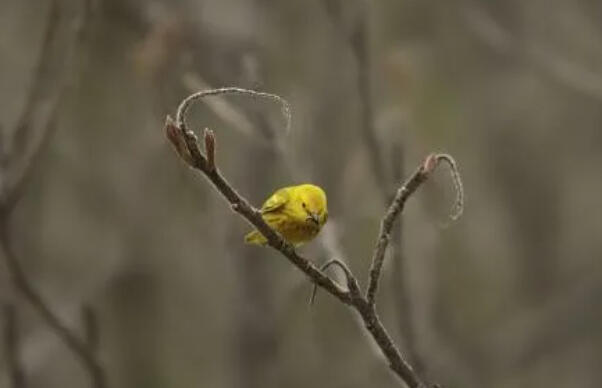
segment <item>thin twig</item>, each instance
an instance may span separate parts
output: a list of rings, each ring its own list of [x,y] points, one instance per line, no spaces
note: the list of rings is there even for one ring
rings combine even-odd
[[[326,271],[330,266],[335,265],[337,266],[344,272],[348,289],[350,293],[356,294],[356,295],[360,293],[358,282],[347,265],[342,261],[338,259],[331,259],[321,266],[320,269],[322,271]],[[309,301],[309,305],[312,306],[314,303],[317,291],[317,285],[313,284],[312,290]]]
[[[374,304],[386,251],[389,243],[391,231],[395,221],[398,216],[402,211],[407,200],[430,175],[442,160],[450,165],[454,182],[457,192],[457,198],[451,218],[456,219],[461,214],[463,207],[463,194],[462,185],[456,164],[451,156],[444,154],[431,154],[426,158],[424,162],[398,190],[394,198],[381,222],[380,230],[375,247],[370,270],[369,281],[366,296],[370,304]]]
[[[343,288],[307,259],[297,254],[293,246],[285,240],[264,221],[260,212],[236,191],[223,176],[216,165],[211,169],[208,159],[200,150],[196,135],[185,127],[184,116],[191,102],[205,96],[228,93],[238,93],[242,90],[247,94],[259,93],[244,89],[234,88],[200,91],[183,100],[178,109],[176,123],[168,116],[165,126],[166,135],[175,148],[178,155],[190,166],[200,171],[214,186],[230,205],[232,210],[238,213],[267,239],[267,245],[280,252],[316,284],[338,299],[358,312],[366,328],[387,359],[392,370],[411,388],[423,388],[427,387],[415,371],[403,358],[382,324],[375,310],[374,299],[390,231],[394,221],[408,198],[427,178],[436,167],[439,161],[438,155],[430,155],[406,184],[400,188],[384,220],[377,250],[373,261],[374,275],[370,279],[370,286],[374,291],[363,296],[350,270],[344,265],[340,267],[351,276],[347,277],[348,289]],[[181,148],[184,143],[186,150]],[[283,100],[278,96],[278,101]]]
[[[374,305],[380,278],[380,274],[384,260],[385,254],[390,238],[391,231],[395,220],[402,211],[406,201],[413,193],[428,177],[423,164],[413,174],[398,190],[393,200],[381,222],[380,230],[373,256],[370,271],[370,276],[366,296],[370,303]]]
[[[419,373],[425,373],[425,361],[417,346],[419,340],[414,329],[413,316],[415,311],[414,306],[416,303],[415,298],[419,296],[413,290],[409,281],[410,275],[408,270],[410,269],[408,257],[404,254],[403,247],[404,224],[402,218],[393,226],[391,243],[393,268],[395,282],[393,285],[397,301],[397,310],[401,337],[403,344],[402,348],[407,354],[410,362],[412,363]],[[392,146],[391,159],[392,182],[400,182],[403,178],[404,163],[403,150],[399,141],[394,141]]]
[[[17,313],[15,305],[8,303],[3,306],[4,324],[3,337],[6,363],[7,363],[10,375],[11,388],[26,388],[25,379],[19,358],[19,335],[17,321]]]
[[[253,139],[257,139],[256,135],[259,131],[247,114],[233,104],[225,98],[215,95],[210,99],[205,99],[204,102],[211,111],[230,128],[239,131],[240,133]],[[212,86],[208,83],[196,73],[188,73],[183,75],[182,82],[186,89],[191,92],[212,89]]]
[[[286,120],[285,133],[289,133],[291,128],[291,108],[289,103],[284,99],[278,95],[270,93],[262,92],[236,87],[222,87],[224,88],[211,89],[205,90],[192,94],[183,100],[177,109],[176,118],[176,123],[177,127],[187,129],[185,121],[185,117],[188,109],[193,101],[209,96],[214,96],[228,94],[235,94],[248,95],[257,98],[263,98],[272,100],[278,102],[281,106],[283,114]]]
[[[521,59],[531,66],[535,67],[551,79],[566,88],[595,100],[599,103],[602,99],[602,74],[589,68],[565,55],[560,54],[547,50],[543,44],[529,44],[530,39],[525,39],[515,35],[508,31],[475,1],[469,1],[463,12],[465,21],[464,25],[483,43],[495,52],[504,56]]]

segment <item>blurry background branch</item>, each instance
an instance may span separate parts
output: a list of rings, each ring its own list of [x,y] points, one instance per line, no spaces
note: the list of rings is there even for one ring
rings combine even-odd
[[[52,0],[50,6],[41,49],[22,112],[14,130],[0,134],[2,142],[0,149],[0,211],[6,216],[14,207],[14,203],[18,200],[25,181],[32,170],[31,165],[36,159],[43,144],[51,135],[60,101],[70,70],[75,58],[75,52],[81,39],[88,14],[89,0],[85,0],[79,4],[79,10],[73,10],[74,6],[66,0]]]
[[[90,11],[88,1],[75,3],[67,1],[56,0],[51,2],[48,18],[39,57],[22,113],[14,131],[2,134],[2,140],[0,172],[0,249],[14,287],[81,362],[90,375],[92,385],[96,388],[106,387],[104,372],[90,346],[73,330],[65,325],[27,278],[13,245],[15,240],[10,231],[11,216],[27,182],[41,149],[56,127],[56,117],[62,95],[68,81],[69,77]],[[23,377],[14,380],[22,382]]]
[[[325,274],[307,259],[297,254],[294,247],[269,227],[262,218],[261,213],[240,196],[225,179],[214,164],[215,138],[212,131],[204,130],[204,142],[206,146],[205,155],[200,150],[196,136],[186,125],[185,120],[187,109],[193,101],[203,97],[231,93],[273,98],[283,104],[288,129],[290,122],[290,110],[286,101],[276,95],[237,88],[222,88],[202,91],[190,95],[181,102],[177,110],[175,123],[168,115],[165,127],[165,133],[179,155],[189,166],[201,171],[230,204],[233,210],[238,213],[266,237],[269,246],[279,251],[310,278],[317,286],[321,287],[344,303],[353,307],[360,316],[366,328],[389,362],[390,367],[410,388],[424,388],[428,386],[403,358],[380,321],[375,308],[375,299],[383,260],[393,222],[399,216],[406,201],[430,175],[442,160],[450,165],[455,186],[458,191],[458,214],[451,215],[453,219],[461,212],[463,197],[457,167],[449,155],[429,155],[412,176],[399,188],[393,201],[383,220],[371,271],[370,281],[365,297],[361,294],[357,280],[345,264],[339,261],[331,261],[325,265],[336,262],[344,270],[347,282],[347,289],[343,288]]]
[[[509,57],[519,58],[536,67],[553,80],[561,85],[574,91],[594,99],[602,103],[602,73],[591,70],[576,60],[554,52],[541,44],[521,40],[503,27],[495,18],[476,2],[470,0],[463,9],[463,14],[467,26],[481,42],[499,54]]]

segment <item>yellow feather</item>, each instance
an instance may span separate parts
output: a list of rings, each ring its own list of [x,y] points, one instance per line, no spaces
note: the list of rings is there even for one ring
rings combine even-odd
[[[263,218],[269,226],[275,230],[285,239],[296,246],[300,245],[313,239],[318,233],[327,220],[328,216],[326,195],[320,187],[310,184],[304,184],[296,186],[286,187],[276,191],[266,200],[261,209]],[[257,245],[265,245],[267,241],[259,231],[255,230],[245,235],[245,242]]]

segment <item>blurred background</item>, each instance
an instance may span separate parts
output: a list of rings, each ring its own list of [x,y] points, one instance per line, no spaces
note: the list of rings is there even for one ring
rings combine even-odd
[[[237,189],[257,206],[277,187],[310,181],[326,188],[331,218],[320,238],[300,250],[319,265],[335,255],[347,261],[364,286],[380,219],[396,187],[433,151],[450,153],[457,159],[466,192],[466,212],[456,223],[447,222],[455,193],[444,167],[409,200],[385,267],[378,307],[384,323],[402,351],[423,376],[446,387],[602,387],[602,201],[602,2],[592,0],[316,1],[222,0],[143,1],[139,0],[1,0],[0,9],[0,187],[10,188],[10,167],[15,163],[28,169],[1,219],[12,251],[29,280],[57,316],[79,336],[88,322],[98,339],[97,353],[111,387],[211,387],[246,388],[297,387],[395,387],[400,385],[350,310],[322,292],[312,310],[308,308],[309,282],[281,256],[269,249],[244,246],[242,236],[250,229],[202,177],[179,160],[164,137],[163,122],[187,94],[210,87],[236,86],[277,93],[293,106],[293,125],[289,135],[277,104],[239,96],[212,97],[193,106],[188,121],[194,129],[212,128],[217,134],[219,167]],[[1,340],[0,381],[1,388],[82,387],[91,384],[81,363],[12,286],[4,248],[0,265]],[[15,365],[20,367],[25,383],[14,382]],[[92,319],[82,320],[82,307],[92,311]]]

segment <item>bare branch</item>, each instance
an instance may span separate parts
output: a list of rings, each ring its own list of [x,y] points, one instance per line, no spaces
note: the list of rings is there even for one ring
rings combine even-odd
[[[418,374],[407,361],[402,358],[401,354],[382,324],[373,304],[370,304],[366,298],[362,297],[355,300],[353,306],[360,315],[366,328],[369,332],[389,362],[389,367],[411,388],[427,388],[427,384],[420,378]]]
[[[600,102],[602,98],[602,74],[591,70],[582,64],[555,52],[544,49],[545,45],[539,45],[525,43],[526,40],[514,35],[498,22],[475,1],[470,1],[463,11],[465,24],[478,39],[495,52],[515,58],[521,58],[530,65],[534,65],[544,74],[564,87]]]
[[[443,154],[431,154],[426,158],[424,162],[398,190],[393,200],[381,222],[380,230],[373,256],[370,271],[369,282],[366,296],[370,304],[374,305],[380,279],[380,275],[394,222],[398,216],[402,211],[407,200],[428,178],[438,165],[440,161],[444,161],[451,166],[458,197],[455,207],[456,211],[452,215],[452,219],[456,219],[461,213],[463,206],[463,196],[462,185],[456,165],[451,156]]]
[[[3,306],[4,325],[3,338],[5,353],[5,358],[8,366],[12,388],[26,388],[25,379],[19,358],[19,335],[17,321],[17,313],[15,305],[8,303]]]

